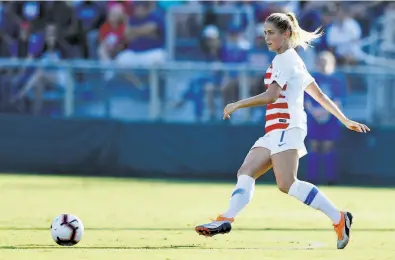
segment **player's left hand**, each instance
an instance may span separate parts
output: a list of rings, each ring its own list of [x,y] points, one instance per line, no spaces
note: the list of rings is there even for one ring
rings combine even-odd
[[[224,108],[223,117],[224,120],[230,118],[230,114],[231,114],[237,110],[238,109],[238,105],[235,103],[231,103],[225,106],[227,107]]]
[[[365,124],[359,123],[355,121],[349,120],[349,119],[343,124],[349,129],[357,132],[364,133],[369,132],[370,130]]]

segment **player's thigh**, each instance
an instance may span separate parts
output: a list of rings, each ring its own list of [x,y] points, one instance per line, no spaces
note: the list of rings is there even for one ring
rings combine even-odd
[[[242,165],[238,171],[237,176],[243,175],[247,175],[252,177],[256,179],[258,178],[265,173],[270,169],[272,165],[271,164],[270,152],[271,151],[266,148],[262,147],[256,147],[252,149],[251,149],[247,155]]]
[[[297,173],[299,162],[299,155],[297,149],[291,149],[279,153],[273,154],[271,158],[273,169],[278,187],[283,192],[287,193],[289,189],[293,183],[297,178]]]

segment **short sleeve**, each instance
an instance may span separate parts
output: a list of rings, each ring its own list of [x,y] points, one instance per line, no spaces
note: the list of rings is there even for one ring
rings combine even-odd
[[[315,82],[314,76],[313,78],[310,73],[306,70],[305,69],[304,78],[303,85],[303,89],[306,89],[311,83]]]
[[[300,70],[300,71],[302,78],[302,86],[303,90],[307,88],[311,83],[315,82],[315,78],[309,73],[304,63],[303,63],[298,66],[298,67]]]
[[[273,61],[272,66],[272,73],[269,81],[268,84],[272,84],[273,82],[277,82],[277,83],[281,88],[285,88],[284,87],[292,76],[294,69],[294,67],[295,63],[291,62],[286,62],[285,59],[276,59],[276,57]]]

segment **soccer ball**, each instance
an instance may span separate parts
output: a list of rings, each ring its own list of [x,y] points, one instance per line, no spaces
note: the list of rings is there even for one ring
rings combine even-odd
[[[78,243],[81,239],[84,233],[84,227],[82,221],[77,217],[70,214],[61,214],[54,219],[51,225],[51,234],[54,241],[58,244],[62,246],[72,246]]]

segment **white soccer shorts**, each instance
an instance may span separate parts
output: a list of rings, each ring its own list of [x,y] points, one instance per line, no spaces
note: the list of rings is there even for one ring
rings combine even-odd
[[[307,150],[305,145],[304,140],[307,134],[306,132],[300,128],[294,127],[296,128],[292,128],[279,131],[272,132],[265,135],[257,140],[251,149],[258,147],[263,147],[269,149],[272,155],[288,150],[293,149],[298,150],[299,158],[300,158],[307,154]]]

